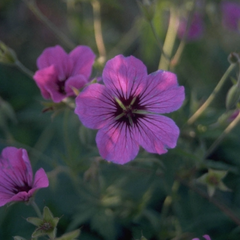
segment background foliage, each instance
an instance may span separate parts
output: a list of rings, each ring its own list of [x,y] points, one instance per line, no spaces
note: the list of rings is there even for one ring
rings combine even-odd
[[[240,37],[239,32],[230,31],[222,26],[220,6],[221,1],[205,0],[199,8],[202,13],[204,21],[204,34],[199,40],[186,43],[180,62],[174,70],[178,77],[179,84],[184,86],[186,91],[186,100],[184,105],[179,111],[169,114],[181,129],[181,135],[176,148],[163,155],[149,154],[142,150],[134,161],[122,166],[109,163],[100,158],[95,142],[95,131],[84,128],[70,108],[63,108],[53,112],[42,112],[44,101],[34,81],[26,75],[12,66],[0,64],[0,149],[11,145],[28,150],[34,171],[41,166],[48,172],[50,187],[42,190],[36,195],[36,200],[40,207],[48,206],[54,215],[61,218],[58,227],[58,235],[81,227],[81,240],[95,239],[140,239],[142,235],[152,240],[189,239],[206,234],[217,240],[239,240],[240,232],[240,213],[239,140],[240,127],[236,127],[207,159],[204,156],[207,150],[229,123],[217,124],[218,118],[226,111],[225,104],[226,93],[232,84],[230,77],[207,111],[191,127],[186,124],[187,120],[209,95],[230,64],[227,59],[230,52],[239,51]],[[102,30],[108,59],[118,54],[133,55],[142,60],[147,66],[149,73],[157,70],[161,53],[150,27],[135,0],[100,0],[101,10]],[[0,0],[0,39],[16,52],[19,60],[32,71],[36,71],[36,59],[46,47],[62,44],[49,29],[36,18],[23,1]],[[73,41],[77,44],[90,46],[97,55],[98,49],[95,42],[91,1],[71,0],[38,0],[37,4],[42,13]],[[0,208],[0,239],[7,240],[18,234],[28,239],[35,227],[28,223],[24,219],[35,214],[31,208],[22,203]],[[178,9],[186,10],[192,1],[185,0],[177,1],[158,0],[156,4],[153,23],[159,37],[163,41],[167,31],[170,5]],[[215,196],[209,199],[206,186],[197,184],[195,180],[206,172],[208,168],[229,171],[223,182],[233,191],[229,192],[216,191]],[[103,66],[96,64],[92,76],[99,76]],[[173,51],[177,49],[181,39],[176,39]],[[238,72],[234,71],[230,76],[236,79]]]

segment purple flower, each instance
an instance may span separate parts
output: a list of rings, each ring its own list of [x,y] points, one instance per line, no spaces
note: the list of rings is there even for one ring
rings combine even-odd
[[[59,46],[52,47],[46,48],[37,60],[37,65],[39,69],[33,77],[37,85],[40,89],[42,96],[46,99],[51,99],[55,102],[61,102],[64,98],[75,95],[72,88],[80,89],[88,82],[91,74],[93,64],[95,59],[95,55],[89,47],[85,46],[78,46],[68,54]]]
[[[208,235],[203,235],[203,237],[207,240],[211,240],[210,236]],[[198,238],[193,238],[195,239],[191,239],[194,240],[201,240]]]
[[[186,40],[190,41],[194,41],[199,39],[202,37],[204,29],[204,25],[203,20],[200,14],[195,12],[191,20],[188,31],[186,35]],[[178,32],[178,36],[181,40],[183,38],[187,29],[188,20],[186,18],[181,18],[179,21]]]
[[[226,2],[222,2],[221,6],[222,14],[222,20],[223,26],[229,29],[234,31],[238,31],[239,30],[240,18],[240,4],[236,2],[224,1]]]
[[[49,183],[47,176],[44,170],[41,167],[36,173],[33,181],[33,177],[32,168],[28,156],[26,149],[18,149],[14,147],[6,147],[2,152],[0,159],[0,207],[10,202],[19,201],[28,201],[32,196],[37,189],[42,188],[48,187]]]
[[[176,75],[170,72],[164,71],[156,71],[148,76],[146,67],[141,61],[132,56],[126,58],[120,54],[107,62],[103,72],[103,81],[105,86],[97,83],[86,87],[82,93],[76,98],[76,107],[75,112],[85,126],[94,129],[99,129],[96,138],[97,145],[101,156],[105,159],[120,164],[124,164],[135,158],[141,145],[147,152],[162,154],[167,152],[167,148],[175,148],[179,134],[179,130],[174,121],[169,118],[158,114],[173,112],[180,108],[185,97],[184,92],[184,87],[179,87],[177,81]]]

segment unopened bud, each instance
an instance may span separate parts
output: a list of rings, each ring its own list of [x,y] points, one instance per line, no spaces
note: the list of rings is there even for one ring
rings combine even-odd
[[[17,57],[14,51],[2,42],[0,40],[0,63],[10,64],[14,64],[17,60]]]
[[[145,18],[146,18],[147,21],[151,21],[153,19],[155,10],[155,4],[153,0],[138,0],[138,2],[139,6],[143,13]]]
[[[240,96],[240,87],[238,86],[238,82],[237,84],[233,85],[229,90],[227,94],[226,101],[226,107],[228,110],[234,108],[235,108],[235,107],[239,100]]]
[[[239,60],[239,54],[238,54],[234,52],[233,52],[231,53],[230,53],[228,57],[228,61],[232,64],[234,64],[238,62]]]

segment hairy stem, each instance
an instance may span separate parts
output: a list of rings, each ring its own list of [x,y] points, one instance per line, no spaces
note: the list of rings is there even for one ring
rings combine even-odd
[[[31,204],[31,205],[35,211],[38,217],[41,218],[42,218],[42,215],[40,210],[38,206],[34,200],[32,200],[30,204]]]
[[[240,119],[240,114],[238,114],[238,115],[228,126],[223,132],[210,147],[207,151],[205,155],[205,158],[207,158],[218,146],[226,136],[227,135],[231,132],[234,127],[239,123]]]
[[[235,68],[236,64],[231,64],[224,74],[215,88],[211,94],[201,107],[188,119],[187,123],[190,125],[194,123],[199,117],[207,108],[210,104],[215,98],[217,94],[225,82],[231,71]]]
[[[17,60],[16,62],[15,60],[15,64],[18,69],[20,69],[20,70],[31,78],[33,78],[34,73],[24,66],[21,62]]]
[[[75,44],[64,34],[45,16],[41,13],[36,4],[35,0],[23,0],[23,1],[28,7],[36,17],[36,18],[48,27],[55,35],[64,45],[70,49],[71,49],[75,48],[76,44]]]

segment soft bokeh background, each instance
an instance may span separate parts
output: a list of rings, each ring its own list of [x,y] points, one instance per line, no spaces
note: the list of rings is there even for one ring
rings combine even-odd
[[[205,0],[199,2],[197,9],[201,14],[204,22],[204,32],[198,40],[187,42],[180,61],[174,70],[178,77],[179,84],[186,87],[186,102],[180,111],[169,114],[182,130],[177,148],[164,155],[149,154],[142,150],[135,160],[123,166],[111,164],[100,159],[94,139],[96,132],[83,127],[71,109],[66,108],[53,112],[42,112],[44,100],[33,80],[16,68],[1,63],[0,68],[0,150],[9,145],[27,149],[35,172],[41,166],[48,172],[51,187],[39,191],[35,198],[41,209],[46,205],[50,208],[54,216],[61,217],[58,228],[58,236],[68,231],[81,228],[81,235],[79,239],[88,240],[140,239],[142,234],[148,239],[156,240],[183,239],[189,240],[207,233],[215,240],[239,240],[240,232],[240,179],[239,175],[240,159],[240,127],[235,128],[234,132],[229,134],[207,161],[203,159],[204,152],[219,135],[227,124],[215,127],[219,116],[225,112],[225,103],[226,93],[232,84],[230,77],[222,90],[206,113],[191,127],[186,127],[186,121],[197,107],[207,98],[229,65],[227,58],[230,52],[240,51],[240,31],[233,31],[223,27],[222,22],[221,1]],[[134,55],[145,63],[150,73],[157,70],[161,54],[151,29],[135,0],[100,0],[101,8],[102,31],[108,59],[118,54]],[[0,39],[15,51],[20,61],[33,72],[37,70],[35,61],[45,48],[59,44],[69,51],[49,29],[36,18],[23,1],[0,0]],[[37,0],[37,4],[42,13],[76,44],[89,45],[98,56],[98,51],[94,36],[92,4],[90,0]],[[0,208],[0,240],[10,240],[14,236],[19,235],[28,239],[35,228],[24,220],[30,216],[35,216],[34,211],[22,202],[14,205]],[[217,190],[213,201],[208,198],[205,186],[196,185],[192,188],[190,182],[206,172],[208,167],[223,170],[229,170],[224,182],[233,192],[222,192]],[[167,31],[170,5],[184,13],[194,2],[190,0],[172,1],[158,0],[156,4],[153,22],[159,37],[163,42]],[[100,75],[102,67],[97,65],[93,71],[93,77]],[[181,39],[177,38],[173,50],[177,49]],[[233,212],[236,217],[236,222],[229,217]],[[236,79],[237,70],[230,75]],[[189,132],[195,132],[190,137]]]

